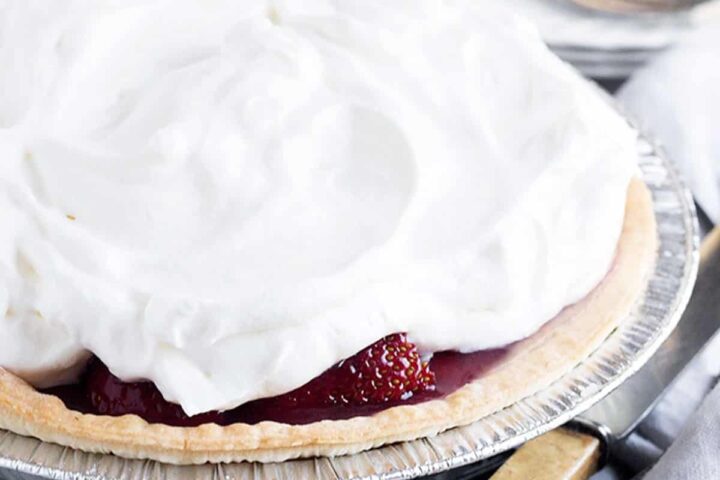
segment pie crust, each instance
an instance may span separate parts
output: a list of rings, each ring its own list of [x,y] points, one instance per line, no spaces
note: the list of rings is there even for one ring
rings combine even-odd
[[[450,428],[471,423],[546,387],[591,354],[625,317],[643,290],[655,257],[657,236],[650,192],[641,180],[633,179],[628,190],[625,220],[614,264],[602,282],[580,302],[568,307],[534,335],[513,345],[504,359],[482,377],[444,398],[413,405],[393,407],[368,417],[357,417],[346,420],[327,420],[304,425],[290,425],[273,422],[262,422],[256,425],[236,424],[224,427],[212,424],[189,428],[150,424],[135,415],[116,417],[83,414],[67,409],[59,398],[39,393],[26,382],[0,368],[0,427],[24,435],[90,452],[112,453],[123,457],[149,459],[176,464],[191,464],[248,461],[274,462],[299,457],[349,454],[389,443],[433,435]]]

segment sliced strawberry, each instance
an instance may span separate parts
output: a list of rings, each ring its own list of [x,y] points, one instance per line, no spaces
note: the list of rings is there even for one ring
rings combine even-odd
[[[89,402],[92,413],[115,416],[134,413],[149,422],[180,426],[192,426],[208,423],[227,424],[238,418],[248,422],[264,418],[273,418],[281,421],[294,411],[306,411],[326,407],[342,406],[349,407],[364,407],[407,400],[417,393],[435,390],[435,375],[420,357],[414,344],[410,343],[404,333],[389,335],[353,356],[340,362],[300,388],[285,394],[248,403],[235,410],[227,412],[210,412],[189,418],[178,405],[166,401],[156,387],[151,382],[123,382],[112,374],[103,363],[96,359],[92,361],[84,379],[85,396]]]
[[[381,404],[392,401],[406,400],[416,393],[435,389],[435,376],[426,362],[421,359],[415,345],[409,341],[403,332],[385,337],[353,356],[339,363],[305,385],[287,394],[275,398],[280,402],[289,406],[310,407],[341,405],[356,406]]]

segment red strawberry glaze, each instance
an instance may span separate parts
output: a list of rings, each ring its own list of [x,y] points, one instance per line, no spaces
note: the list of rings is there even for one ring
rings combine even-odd
[[[343,361],[296,390],[279,396],[251,401],[227,412],[212,412],[192,417],[186,416],[179,406],[165,401],[154,385],[148,382],[123,382],[116,377],[96,358],[91,361],[86,372],[77,384],[48,389],[44,392],[61,398],[69,408],[80,412],[115,416],[133,413],[151,422],[179,426],[194,426],[210,422],[225,425],[242,422],[252,424],[267,420],[291,424],[305,424],[327,419],[334,420],[370,415],[394,406],[413,404],[444,397],[480,376],[505,356],[507,349],[486,350],[468,354],[446,352],[436,353],[428,363],[422,362],[413,344],[408,342],[403,334],[395,334],[379,341],[350,358]]]

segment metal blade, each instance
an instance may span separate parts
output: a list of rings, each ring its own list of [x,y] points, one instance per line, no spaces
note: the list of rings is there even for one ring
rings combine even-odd
[[[720,226],[704,239],[701,249],[700,269],[694,292],[683,316],[675,330],[645,366],[602,401],[582,415],[583,418],[608,427],[615,438],[619,439],[627,436],[652,409],[675,379],[716,333],[720,327]]]

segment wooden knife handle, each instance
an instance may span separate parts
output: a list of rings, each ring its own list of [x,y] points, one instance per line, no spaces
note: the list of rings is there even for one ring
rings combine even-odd
[[[601,442],[593,436],[563,428],[558,428],[527,442],[515,452],[505,464],[492,476],[490,480],[586,480],[597,470],[601,452]]]
[[[715,261],[714,257],[720,253],[720,226],[715,228],[705,236],[700,246],[700,258],[701,268],[710,261]]]

